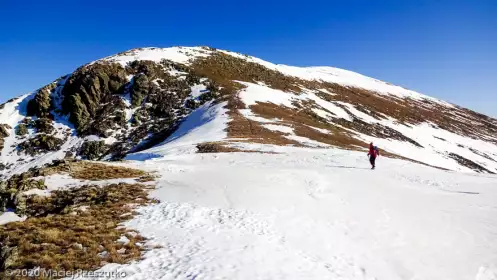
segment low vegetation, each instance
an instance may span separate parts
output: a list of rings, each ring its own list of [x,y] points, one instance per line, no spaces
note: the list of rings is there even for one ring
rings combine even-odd
[[[101,158],[107,152],[109,148],[102,139],[101,141],[88,141],[84,142],[79,151],[79,155],[83,157],[84,159],[93,160],[97,160]]]
[[[152,202],[147,196],[147,186],[136,184],[115,184],[102,187],[86,186],[77,189],[58,191],[54,192],[51,197],[43,197],[35,196],[28,199],[27,206],[29,218],[22,222],[15,222],[0,226],[0,241],[2,254],[0,258],[0,271],[7,269],[32,269],[38,267],[46,269],[71,271],[82,270],[94,270],[108,263],[124,263],[138,259],[146,248],[143,243],[144,238],[132,231],[118,226],[123,222],[132,218],[134,207]],[[126,241],[119,242],[120,238]]]
[[[16,175],[0,183],[0,202],[3,210],[10,208],[15,210],[17,214],[27,216],[26,221],[9,223],[0,226],[0,279],[20,279],[5,274],[6,269],[48,269],[62,271],[95,270],[108,263],[126,263],[132,260],[138,260],[147,248],[144,238],[137,233],[118,225],[134,217],[136,207],[157,202],[148,197],[148,191],[152,186],[138,183],[134,184],[121,183],[102,186],[89,185],[73,188],[52,191],[49,196],[41,196],[34,194],[24,194],[28,189],[47,189],[41,176],[46,176],[57,173],[66,173],[75,178],[89,180],[100,180],[122,178],[137,178],[142,182],[154,181],[155,177],[143,171],[119,166],[80,161],[57,161],[47,166]]]
[[[197,153],[230,153],[235,152],[256,153],[259,151],[249,150],[240,149],[238,148],[229,146],[229,143],[219,142],[205,142],[203,143],[197,144]]]
[[[18,151],[34,156],[41,153],[45,153],[51,151],[58,151],[64,142],[64,140],[51,135],[42,134],[38,134],[38,135],[23,142],[18,145]]]
[[[104,180],[126,178],[137,178],[148,175],[147,173],[141,170],[107,164],[84,161],[59,161],[37,172],[43,176],[59,173],[66,173],[76,179],[91,180],[95,181],[100,180]]]

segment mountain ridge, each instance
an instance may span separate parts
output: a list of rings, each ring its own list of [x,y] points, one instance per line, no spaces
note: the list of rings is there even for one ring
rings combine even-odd
[[[325,66],[297,67],[271,63],[251,56],[205,47],[182,47],[160,48],[149,47],[133,49],[93,61],[23,97],[0,105],[2,132],[0,136],[3,146],[0,158],[3,165],[1,174],[6,176],[64,157],[73,157],[97,160],[121,159],[166,142],[193,112],[211,112],[209,108],[217,107],[216,116],[224,115],[225,134],[209,138],[210,142],[220,142],[219,146],[239,146],[243,143],[321,147],[335,147],[362,151],[371,140],[378,144],[387,156],[405,159],[449,170],[493,173],[497,172],[497,155],[494,151],[497,146],[497,120],[450,103],[347,70]]]

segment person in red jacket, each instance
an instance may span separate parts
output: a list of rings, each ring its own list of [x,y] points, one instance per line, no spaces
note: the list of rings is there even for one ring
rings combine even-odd
[[[371,169],[375,169],[375,161],[377,156],[379,156],[379,151],[377,147],[372,144],[374,143],[371,142],[369,147],[369,151],[367,155],[369,156],[370,162],[370,163],[372,167]]]

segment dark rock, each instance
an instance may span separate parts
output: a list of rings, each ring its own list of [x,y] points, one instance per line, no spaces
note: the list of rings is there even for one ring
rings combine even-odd
[[[51,151],[55,151],[59,150],[64,141],[56,137],[49,135],[45,135],[43,134],[27,140],[19,144],[18,147],[19,151],[33,156],[39,153],[45,153]]]
[[[487,169],[481,165],[470,160],[457,154],[453,153],[449,153],[449,157],[450,157],[455,160],[461,165],[465,166],[480,173],[486,173],[495,174],[495,173]]]
[[[9,125],[5,124],[0,124],[0,154],[2,150],[3,150],[5,141],[4,142],[4,138],[9,136],[10,135],[9,130],[12,128]]]
[[[35,126],[37,130],[37,132],[42,133],[51,134],[54,130],[54,128],[52,124],[52,120],[47,118],[40,118],[35,121]]]
[[[5,124],[0,124],[0,138],[4,138],[9,136],[10,135],[9,130],[12,129],[9,125]]]
[[[122,93],[127,82],[127,74],[124,68],[120,64],[100,63],[84,66],[75,71],[65,84],[62,92],[64,99],[62,105],[63,113],[70,115],[69,120],[75,125],[76,129],[80,132],[87,129],[92,119],[96,117],[100,108],[100,104],[109,99],[109,95]]]
[[[46,189],[46,187],[43,180],[38,180],[30,179],[36,174],[31,171],[23,173],[19,175],[14,175],[5,181],[0,181],[0,212],[6,211],[7,208],[15,209],[16,213],[20,214],[24,214],[26,210],[26,201],[23,192],[33,189]]]
[[[26,124],[22,123],[20,123],[16,128],[16,135],[20,136],[24,136],[24,135],[28,134],[28,129]]]
[[[134,78],[132,87],[130,91],[131,97],[131,101],[132,107],[136,107],[140,105],[147,94],[148,94],[150,87],[148,77],[142,74]]]
[[[50,117],[51,102],[51,98],[50,96],[52,92],[56,87],[56,82],[54,82],[39,89],[34,98],[29,101],[27,105],[27,113],[29,116],[46,117]]]
[[[80,149],[79,154],[81,156],[89,160],[97,160],[101,158],[108,150],[109,149],[107,145],[106,146],[104,141],[87,141],[85,142],[84,142]]]
[[[4,271],[9,268],[13,266],[16,262],[19,256],[19,252],[17,247],[9,247],[4,245],[1,249],[0,254],[0,270]]]

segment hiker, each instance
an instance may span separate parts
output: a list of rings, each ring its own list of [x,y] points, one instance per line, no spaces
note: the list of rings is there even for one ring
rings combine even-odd
[[[375,161],[377,156],[379,156],[379,151],[376,145],[375,147],[371,141],[369,148],[369,151],[367,155],[369,156],[370,162],[370,163],[372,167],[371,169],[375,169]]]

